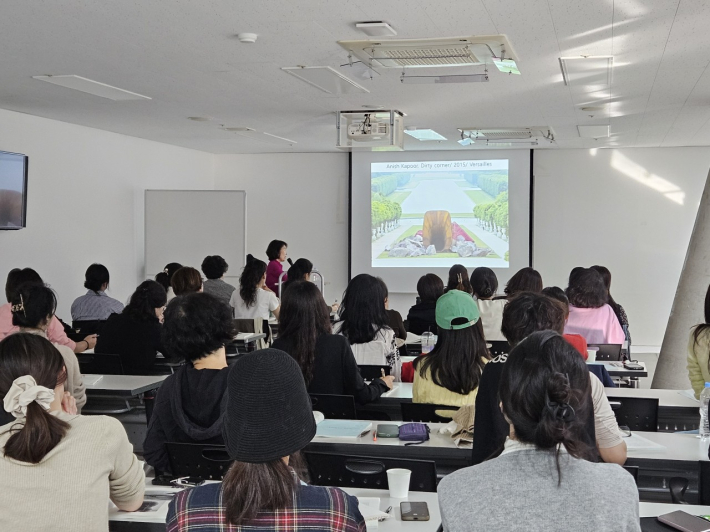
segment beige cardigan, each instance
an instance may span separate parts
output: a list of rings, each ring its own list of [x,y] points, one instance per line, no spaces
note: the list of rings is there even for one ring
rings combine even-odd
[[[0,453],[0,531],[20,530],[27,532],[64,531],[83,532],[97,532],[108,531],[108,518],[109,498],[121,508],[143,500],[145,480],[142,464],[133,453],[124,428],[118,420],[105,416],[88,416],[70,415],[63,412],[52,412],[60,419],[70,424],[69,430],[56,447],[49,452],[39,464],[33,464],[11,460]],[[4,449],[5,444],[12,433],[11,429],[17,422],[0,427],[0,449]]]
[[[83,383],[83,378],[80,369],[78,360],[74,352],[68,347],[57,343],[53,343],[64,359],[67,375],[67,379],[64,384],[65,390],[71,393],[75,399],[78,413],[81,413],[81,409],[87,402],[85,386]],[[46,332],[36,329],[21,329],[20,332],[34,334],[47,338]]]

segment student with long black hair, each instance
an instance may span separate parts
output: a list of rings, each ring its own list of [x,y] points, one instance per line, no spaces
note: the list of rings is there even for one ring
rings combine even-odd
[[[301,482],[292,467],[294,456],[308,445],[316,434],[316,424],[301,370],[295,360],[285,353],[274,348],[240,355],[229,374],[223,434],[228,455],[234,461],[221,483],[206,484],[177,494],[169,504],[166,532],[246,530],[253,532],[293,532],[298,531],[321,532],[365,532],[365,522],[358,509],[358,500],[337,488],[309,486]]]
[[[277,319],[279,318],[280,302],[276,295],[266,284],[266,278],[267,264],[249,254],[246,264],[240,277],[239,288],[233,292],[230,301],[230,305],[233,309],[233,316],[237,319],[248,319],[261,318],[265,320],[269,320],[269,312],[272,312]]]
[[[85,278],[84,287],[88,289],[86,294],[77,298],[73,303],[71,309],[72,321],[105,321],[112,313],[119,313],[123,310],[124,306],[121,302],[108,296],[106,292],[109,286],[109,271],[104,265],[95,263],[89,266],[85,273]]]
[[[591,462],[593,454],[584,439],[585,425],[580,413],[588,410],[591,394],[590,375],[583,360],[561,336],[552,330],[531,334],[512,350],[502,372],[499,389],[500,407],[508,427],[508,435],[504,448],[498,457],[478,465],[460,470],[445,477],[437,487],[444,531],[484,531],[506,529],[560,532],[571,530],[593,530],[603,532],[640,531],[638,490],[632,477],[618,465]],[[506,527],[511,522],[519,526]]]
[[[347,338],[350,343],[357,363],[361,365],[389,365],[396,381],[401,381],[401,360],[396,344],[395,332],[390,328],[385,306],[386,293],[381,280],[368,274],[359,274],[351,280],[344,294],[339,311],[340,321],[335,324],[334,332]]]
[[[610,292],[610,289],[612,277],[609,269],[603,266],[595,265],[590,267],[602,276],[607,293],[607,303],[613,310],[625,334],[626,339],[630,341],[631,339],[629,329],[629,324],[628,317],[623,307],[615,301]]]
[[[431,273],[421,276],[417,284],[417,291],[420,301],[410,308],[407,317],[408,327],[409,331],[415,334],[420,335],[425,332],[436,332],[437,328],[435,315],[436,303],[438,299],[444,292],[444,286],[442,280],[436,274]]]
[[[483,368],[490,358],[479,324],[479,314],[475,301],[465,293],[458,290],[452,290],[439,298],[436,305],[436,315],[438,327],[438,338],[435,347],[428,355],[417,358],[414,363],[413,402],[455,406],[474,405]]]
[[[282,285],[282,296],[288,286],[293,283],[301,280],[310,281],[311,274],[313,269],[313,263],[307,259],[303,258],[298,258],[289,269],[287,273],[287,280]]]
[[[364,404],[374,401],[391,388],[394,377],[389,376],[376,379],[368,385],[364,382],[347,339],[340,335],[333,335],[330,320],[330,310],[317,287],[308,281],[295,281],[284,294],[279,327],[279,335],[272,347],[289,353],[296,361],[302,370],[309,393],[343,395],[352,395],[359,404]]]
[[[56,311],[57,302],[55,294],[51,289],[43,284],[33,283],[26,283],[17,289],[12,302],[12,323],[19,328],[19,332],[34,334],[47,339],[47,330]],[[86,393],[77,357],[69,347],[53,342],[54,347],[58,350],[64,361],[66,379],[64,383],[66,391],[75,399],[77,408],[80,413],[87,400]]]
[[[455,264],[449,269],[448,281],[445,290],[447,292],[451,290],[459,290],[467,293],[473,295],[473,290],[470,281],[468,272],[465,266],[459,264]]]
[[[480,313],[484,336],[487,341],[505,341],[505,337],[501,334],[501,328],[503,309],[508,300],[504,297],[496,297],[498,286],[498,280],[496,275],[490,268],[484,267],[478,267],[472,272],[471,281],[474,296]]]
[[[690,381],[696,397],[699,399],[700,394],[704,388],[706,382],[710,382],[710,285],[706,292],[704,303],[704,322],[697,325],[691,329],[688,348],[687,367]]]
[[[0,428],[0,530],[21,530],[31,532],[58,530],[108,531],[108,498],[122,511],[136,511],[143,502],[145,479],[141,462],[137,459],[123,427],[119,421],[109,416],[78,416],[73,399],[65,395],[66,370],[62,356],[48,340],[35,334],[15,333],[0,342],[0,396],[4,397],[4,409],[16,419]]]
[[[543,283],[542,278],[539,272],[530,267],[526,267],[521,269],[512,276],[506,285],[504,292],[508,300],[512,299],[517,293],[526,292],[540,293],[543,288]]]
[[[119,354],[125,374],[142,375],[154,368],[157,352],[165,354],[161,340],[161,331],[167,295],[162,286],[157,281],[147,280],[140,284],[132,295],[128,304],[120,314],[113,314],[104,325],[95,349],[96,354]]]

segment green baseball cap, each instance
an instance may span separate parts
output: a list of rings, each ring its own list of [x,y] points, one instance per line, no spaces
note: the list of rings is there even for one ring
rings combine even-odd
[[[460,330],[474,325],[480,319],[480,314],[476,303],[471,295],[465,292],[458,290],[451,290],[437,299],[435,315],[437,324],[441,329],[448,330]]]

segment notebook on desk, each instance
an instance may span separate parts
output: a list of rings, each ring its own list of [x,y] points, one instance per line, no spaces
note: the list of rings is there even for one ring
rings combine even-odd
[[[348,420],[326,419],[317,424],[317,428],[316,437],[331,438],[350,438],[355,439],[369,432],[372,428],[372,423],[366,421]]]
[[[235,340],[241,341],[245,341],[257,335],[257,333],[253,333],[241,332],[243,333],[238,333],[235,338]]]

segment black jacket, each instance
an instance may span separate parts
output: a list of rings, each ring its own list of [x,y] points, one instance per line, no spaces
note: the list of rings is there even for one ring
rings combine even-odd
[[[108,319],[103,326],[95,347],[95,354],[116,354],[120,355],[124,373],[131,375],[144,375],[154,367],[157,352],[163,352],[161,340],[161,325],[157,319],[148,321],[135,320],[125,314],[114,313]]]
[[[220,370],[209,369],[195,370],[191,363],[186,363],[164,381],[158,392],[144,444],[144,456],[147,463],[160,471],[171,471],[165,442],[219,444],[223,444],[222,427],[227,385],[228,367]]]
[[[318,339],[316,344],[313,377],[307,388],[309,393],[320,394],[353,395],[357,404],[365,404],[377,400],[382,394],[388,390],[387,385],[378,378],[368,385],[364,382],[347,339],[341,335],[323,334]],[[292,349],[292,343],[289,338],[278,337],[272,347],[290,354]]]
[[[409,331],[415,334],[420,335],[427,331],[437,334],[437,326],[435,316],[436,302],[421,302],[411,307],[407,317]]]

